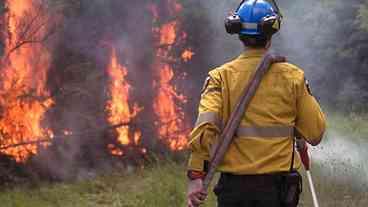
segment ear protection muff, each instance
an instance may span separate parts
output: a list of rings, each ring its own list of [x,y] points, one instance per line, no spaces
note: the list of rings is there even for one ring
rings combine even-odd
[[[259,25],[259,28],[258,28],[261,33],[267,37],[271,37],[278,32],[281,28],[281,24],[283,16],[278,5],[275,0],[271,0],[271,2],[276,11],[276,15],[267,16],[262,19]]]
[[[279,8],[274,0],[272,0],[273,6],[274,6],[276,11],[276,15],[273,15],[264,17],[258,25],[258,29],[262,35],[267,36],[265,37],[270,37],[279,31],[281,27],[282,15]],[[225,28],[227,32],[228,33],[232,35],[235,34],[239,34],[243,28],[244,26],[241,21],[240,17],[237,13],[239,10],[241,6],[246,0],[242,0],[235,12],[231,15],[226,18],[225,21]],[[254,4],[257,2],[256,0]]]
[[[242,0],[236,10],[233,14],[227,17],[226,16],[225,23],[225,28],[227,32],[228,33],[232,35],[235,34],[239,34],[242,28],[242,25],[240,17],[237,13],[239,10],[241,6],[246,0]]]
[[[235,34],[239,34],[242,28],[242,24],[239,15],[234,14],[230,16],[228,16],[225,20],[225,28],[227,32],[228,33],[232,35]]]
[[[273,15],[271,16],[267,16],[262,19],[258,26],[258,30],[259,30],[261,34],[267,37],[271,37],[279,31],[281,27],[281,16],[277,15]]]

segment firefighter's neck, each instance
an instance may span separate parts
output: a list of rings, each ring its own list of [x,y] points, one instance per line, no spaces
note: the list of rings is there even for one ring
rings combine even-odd
[[[263,47],[245,47],[244,52],[255,51],[259,51],[266,52],[270,49],[269,48]]]
[[[250,50],[261,50],[268,51],[271,47],[271,41],[268,41],[265,47],[245,47],[245,51]]]

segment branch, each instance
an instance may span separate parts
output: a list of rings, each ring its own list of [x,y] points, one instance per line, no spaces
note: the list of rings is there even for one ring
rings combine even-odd
[[[38,40],[39,41],[35,40],[30,40],[26,41],[22,41],[20,42],[10,50],[9,51],[7,55],[6,56],[7,60],[11,54],[15,51],[21,47],[26,44],[37,43],[42,43]]]
[[[23,46],[27,44],[37,43],[41,43],[45,42],[48,38],[56,32],[57,24],[58,23],[54,23],[48,30],[45,34],[39,36],[43,36],[38,39],[35,38],[36,35],[42,31],[42,28],[46,28],[49,23],[53,22],[51,17],[48,18],[47,16],[43,14],[43,9],[42,4],[40,4],[36,11],[36,14],[27,22],[22,22],[24,23],[17,26],[22,27],[24,27],[20,29],[20,34],[13,48],[11,48],[5,57],[6,57],[7,60],[11,54],[18,49]],[[22,18],[27,18],[26,16]]]
[[[28,23],[23,22],[25,23],[23,24],[27,24],[22,28],[20,29],[23,29],[20,34],[19,37],[20,39],[24,39],[26,36],[29,30],[31,30],[32,27],[36,21],[41,15],[42,8],[41,5],[37,8],[37,12],[36,15],[33,16],[29,22],[28,20]],[[22,22],[19,23],[21,24]],[[22,25],[18,25],[20,26]]]
[[[39,144],[48,142],[52,141],[49,139],[43,139],[39,140],[33,141],[18,143],[19,144],[14,144],[3,147],[0,147],[0,150],[5,150],[10,148],[14,148],[27,145]]]
[[[31,145],[45,143],[53,141],[51,140],[53,139],[57,139],[69,137],[73,137],[85,135],[92,133],[100,133],[106,131],[113,130],[119,128],[123,126],[128,126],[128,124],[126,123],[122,123],[118,124],[102,128],[95,130],[88,130],[84,132],[68,135],[61,135],[55,136],[52,138],[44,139],[45,138],[38,140],[32,141],[19,143],[6,146],[0,147],[0,151],[5,150],[10,148],[14,148],[27,145]]]

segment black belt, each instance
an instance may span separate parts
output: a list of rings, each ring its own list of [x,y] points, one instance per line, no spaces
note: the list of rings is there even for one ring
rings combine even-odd
[[[251,175],[237,175],[229,173],[221,173],[221,178],[219,179],[223,181],[221,182],[228,182],[241,184],[248,185],[256,184],[257,185],[272,185],[278,183],[282,180],[285,175],[290,174],[290,172],[278,172],[276,173],[263,174]]]

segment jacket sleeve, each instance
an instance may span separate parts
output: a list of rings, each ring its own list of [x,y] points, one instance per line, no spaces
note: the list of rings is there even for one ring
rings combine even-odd
[[[299,80],[297,84],[297,109],[296,124],[297,136],[306,140],[306,141],[314,146],[318,145],[321,141],[324,135],[326,128],[326,121],[325,116],[321,109],[320,105],[312,94],[308,83],[305,79],[303,74],[303,79]]]
[[[189,145],[191,152],[188,165],[188,170],[201,171],[206,171],[208,161],[210,160],[210,153],[211,147],[219,133],[222,127],[222,88],[221,79],[219,73],[212,71],[206,81],[202,90],[201,94],[201,98],[198,111],[199,111],[198,117],[195,125],[190,135],[190,140]]]

